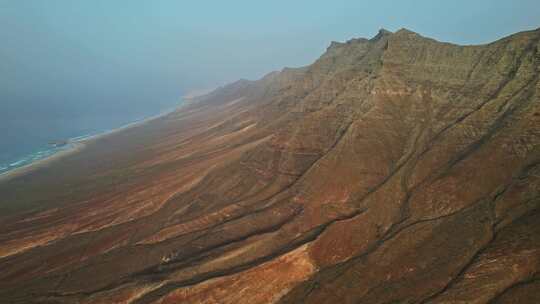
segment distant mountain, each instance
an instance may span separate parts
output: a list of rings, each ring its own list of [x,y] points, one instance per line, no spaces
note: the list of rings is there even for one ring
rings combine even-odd
[[[147,123],[87,142],[84,149],[18,177],[0,182],[0,265],[0,298],[7,303],[509,303],[540,303],[540,30],[519,33],[486,45],[462,46],[439,42],[405,29],[393,33],[382,29],[373,39],[353,39],[344,43],[332,42],[325,53],[310,66],[273,72],[257,81],[241,80],[196,98],[176,112]]]

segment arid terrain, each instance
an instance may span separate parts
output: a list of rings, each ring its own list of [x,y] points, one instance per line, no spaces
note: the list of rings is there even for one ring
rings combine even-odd
[[[196,98],[177,111],[157,119],[86,143],[83,149],[18,176],[0,181],[0,303],[13,303],[445,303],[540,303],[540,30],[519,33],[486,45],[462,46],[439,42],[404,29],[394,33],[382,30],[372,39],[353,39],[344,43],[332,42],[325,53],[311,65],[274,72],[256,81],[241,80]]]

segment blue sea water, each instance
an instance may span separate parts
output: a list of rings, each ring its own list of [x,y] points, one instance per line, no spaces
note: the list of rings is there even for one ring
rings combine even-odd
[[[73,144],[80,142],[92,137],[120,128],[131,125],[154,116],[162,115],[176,109],[179,105],[175,105],[174,107],[142,116],[119,115],[104,116],[80,118],[62,121],[26,121],[18,120],[10,125],[9,127],[5,127],[6,131],[0,140],[0,175],[10,171],[49,157],[61,151],[72,148]],[[50,143],[55,141],[67,141],[67,144],[60,146],[53,146]]]
[[[25,166],[37,161],[44,159],[53,155],[60,151],[72,148],[75,143],[80,142],[95,135],[97,135],[100,133],[95,133],[97,134],[79,136],[72,138],[67,139],[67,144],[60,146],[55,146],[49,145],[41,149],[19,157],[15,159],[12,162],[8,161],[4,163],[0,163],[0,175],[7,172],[17,168]]]
[[[4,173],[9,171],[20,167],[25,166],[34,162],[48,157],[56,153],[61,150],[69,148],[69,144],[62,147],[55,147],[38,151],[22,157],[11,163],[0,164],[0,174]]]

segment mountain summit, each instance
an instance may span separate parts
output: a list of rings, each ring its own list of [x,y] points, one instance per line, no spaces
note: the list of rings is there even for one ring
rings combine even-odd
[[[9,303],[462,303],[539,303],[540,295],[540,30],[519,33],[486,45],[466,46],[442,43],[404,29],[393,33],[383,30],[371,39],[353,39],[343,43],[333,43],[317,61],[307,67],[283,69],[255,81],[242,80],[195,99],[177,111],[152,121],[86,143],[83,150],[48,165],[0,183],[3,213],[0,224],[0,299]]]

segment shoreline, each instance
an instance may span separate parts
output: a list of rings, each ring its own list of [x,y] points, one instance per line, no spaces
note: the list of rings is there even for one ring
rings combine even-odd
[[[48,166],[57,161],[65,157],[72,155],[81,151],[85,148],[86,145],[92,142],[123,131],[139,126],[143,125],[152,121],[166,116],[178,110],[182,105],[182,104],[174,108],[165,112],[132,122],[114,129],[102,132],[94,135],[84,136],[80,139],[74,138],[75,140],[69,142],[69,146],[50,155],[27,164],[2,173],[0,175],[0,183],[26,174],[38,169]]]
[[[53,154],[20,167],[18,167],[0,174],[0,182],[3,182],[13,178],[15,178],[43,167],[45,167],[54,162],[64,157],[71,155],[80,151],[84,149],[85,144],[81,142],[75,142],[69,144],[70,146]]]

